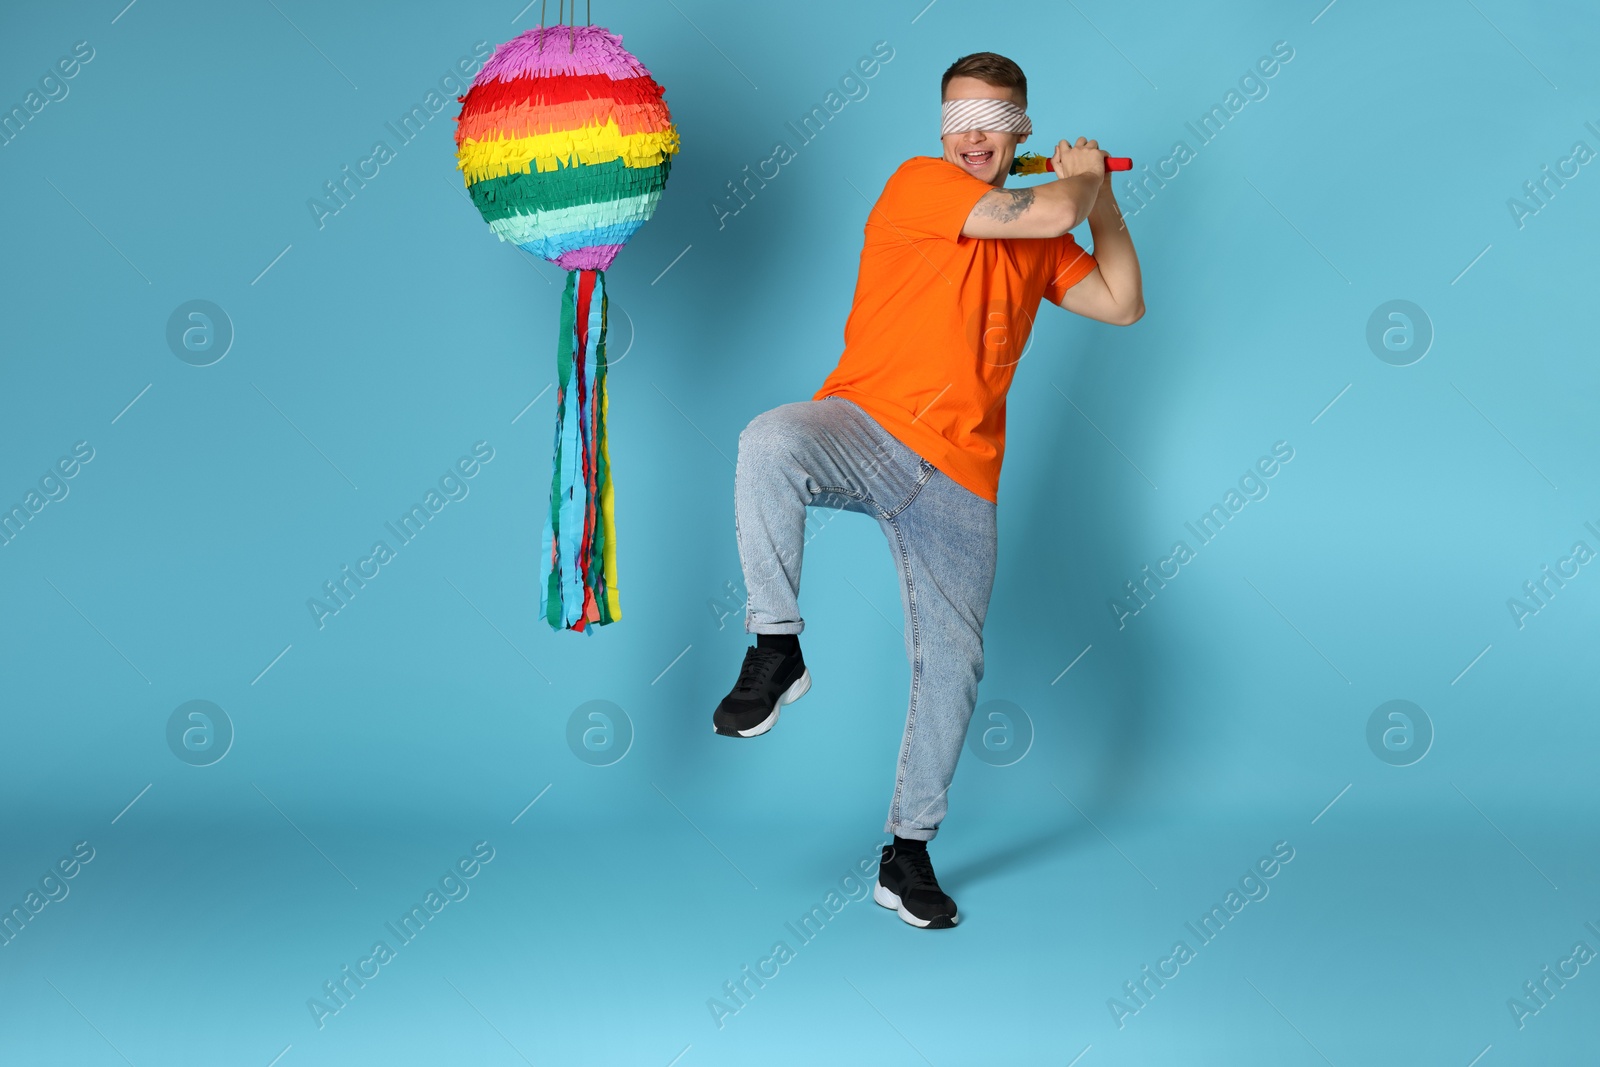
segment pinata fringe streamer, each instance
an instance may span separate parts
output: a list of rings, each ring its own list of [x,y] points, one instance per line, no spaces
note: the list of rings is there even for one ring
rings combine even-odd
[[[603,270],[570,271],[563,296],[558,357],[557,415],[549,508],[542,537],[541,611],[551,628],[593,633],[589,624],[601,625],[621,619],[615,544],[614,497],[606,429],[609,401],[606,385],[605,338],[608,308]]]

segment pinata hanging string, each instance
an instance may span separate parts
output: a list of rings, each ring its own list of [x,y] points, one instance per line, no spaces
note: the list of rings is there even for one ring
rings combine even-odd
[[[541,0],[540,31],[538,53],[542,54],[542,48],[547,7],[547,0]]]
[[[573,0],[572,23],[569,38],[569,54],[573,52],[575,43],[576,29],[576,0]]]

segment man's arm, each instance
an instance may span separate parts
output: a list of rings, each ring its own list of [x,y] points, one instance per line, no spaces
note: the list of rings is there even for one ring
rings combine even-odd
[[[1064,293],[1058,305],[1081,316],[1116,325],[1131,325],[1142,317],[1145,310],[1140,269],[1132,241],[1112,191],[1108,174],[1088,216],[1097,268]]]
[[[998,188],[985,193],[973,207],[962,230],[962,236],[978,238],[1045,238],[1061,236],[1080,224],[1090,213],[1102,186],[1105,153],[1085,146],[1074,147],[1061,140],[1053,156],[1057,180],[1030,187],[1014,189]]]

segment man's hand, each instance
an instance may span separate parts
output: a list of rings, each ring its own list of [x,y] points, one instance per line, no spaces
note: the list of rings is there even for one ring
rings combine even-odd
[[[1088,174],[1104,179],[1107,175],[1105,160],[1109,154],[1098,148],[1097,141],[1080,137],[1075,144],[1066,140],[1059,141],[1052,157],[1053,169],[1058,180],[1082,174]]]

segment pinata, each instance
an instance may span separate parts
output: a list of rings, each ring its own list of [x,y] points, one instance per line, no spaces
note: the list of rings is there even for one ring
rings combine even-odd
[[[553,465],[541,560],[541,613],[553,629],[586,632],[620,618],[613,488],[607,440],[606,334],[608,301],[604,274],[627,241],[655,211],[680,142],[660,86],[611,31],[596,25],[578,26],[539,26],[499,45],[463,97],[455,135],[458,160],[470,196],[495,235],[568,271],[561,307]]]

